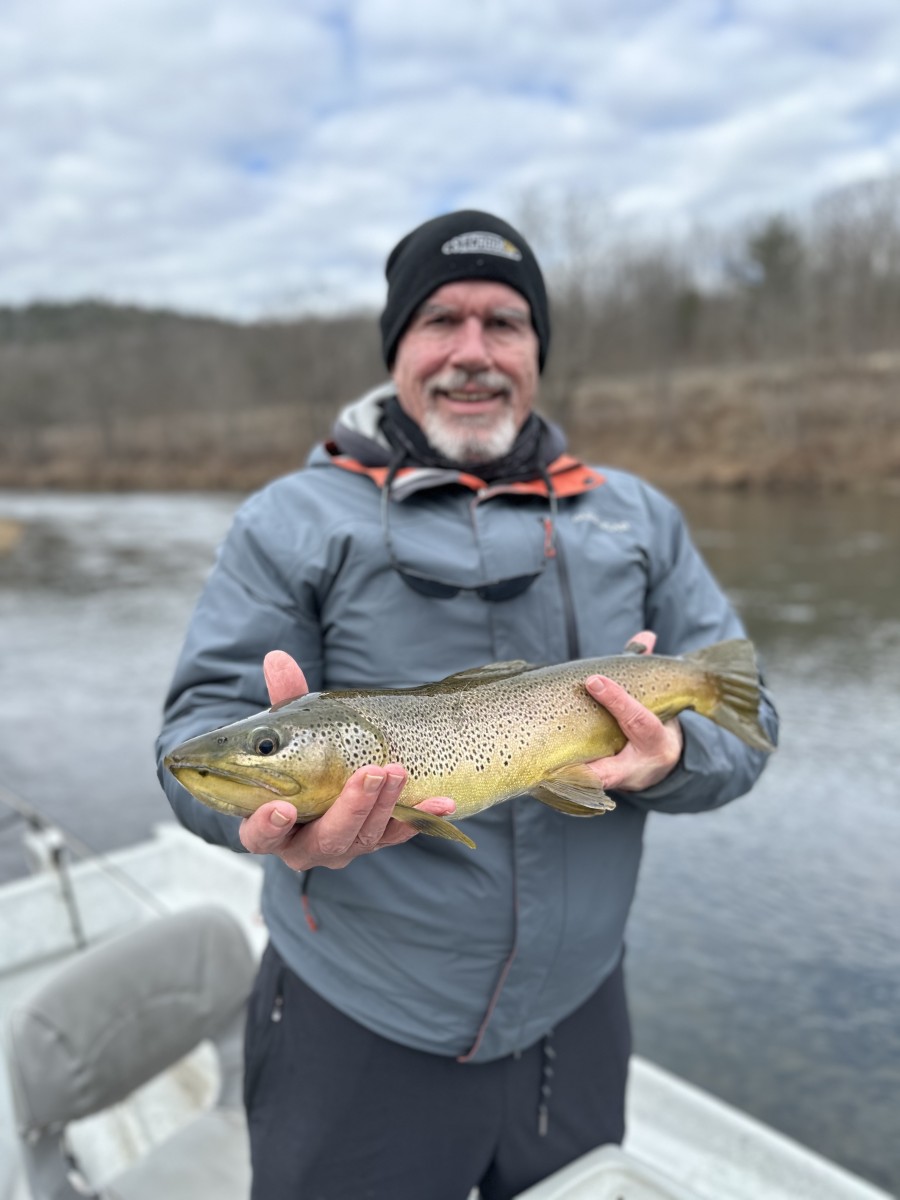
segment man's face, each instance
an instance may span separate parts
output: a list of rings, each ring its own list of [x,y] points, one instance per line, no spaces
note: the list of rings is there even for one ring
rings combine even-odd
[[[507,285],[491,281],[471,280],[444,285],[434,292],[415,314],[399,342],[392,373],[401,407],[423,430],[431,444],[445,456],[459,462],[487,462],[507,454],[535,402],[539,376],[538,339],[530,320],[530,307],[522,295]]]

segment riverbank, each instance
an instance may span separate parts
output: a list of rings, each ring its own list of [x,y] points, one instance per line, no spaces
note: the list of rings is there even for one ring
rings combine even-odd
[[[848,359],[685,370],[633,379],[603,381],[583,386],[576,395],[573,426],[580,431],[579,448],[591,461],[604,461],[636,471],[662,486],[743,489],[836,488],[900,492],[900,354],[880,353]]]
[[[572,447],[587,460],[632,469],[660,486],[741,489],[831,488],[900,492],[900,353],[883,352],[851,358],[675,370],[592,380],[577,386],[562,411],[552,412],[567,429]],[[327,435],[333,412],[310,406],[307,396],[295,403],[259,404],[214,415],[208,408],[137,414],[106,405],[103,421],[58,419],[39,426],[14,423],[0,450],[0,487],[73,490],[249,490],[302,464],[312,443]]]

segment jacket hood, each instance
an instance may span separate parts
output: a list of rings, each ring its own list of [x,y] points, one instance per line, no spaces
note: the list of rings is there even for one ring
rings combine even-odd
[[[384,467],[389,464],[392,454],[391,448],[379,426],[384,402],[395,393],[394,384],[387,382],[372,389],[342,409],[333,425],[330,446],[338,453],[348,455],[365,467]]]

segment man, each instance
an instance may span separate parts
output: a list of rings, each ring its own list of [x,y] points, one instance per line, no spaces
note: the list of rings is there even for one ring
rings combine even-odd
[[[619,807],[601,820],[574,820],[525,797],[490,809],[467,822],[478,851],[421,836],[389,817],[406,781],[400,763],[361,768],[322,818],[298,827],[290,803],[274,800],[244,822],[203,809],[169,777],[163,781],[179,819],[203,837],[265,856],[264,915],[270,934],[248,1020],[246,1089],[256,1200],[462,1200],[478,1185],[484,1200],[508,1198],[600,1143],[621,1141],[630,1038],[622,978],[623,932],[636,881],[646,813],[708,810],[749,790],[763,766],[763,756],[693,713],[663,724],[609,680],[593,676],[585,685],[617,718],[630,741],[620,753],[593,766]],[[264,707],[263,660],[272,703],[315,688],[407,686],[495,660],[557,661],[619,652],[640,628],[644,647],[679,654],[744,630],[696,551],[675,506],[630,474],[590,469],[566,453],[563,437],[534,407],[550,336],[548,303],[539,266],[521,234],[494,215],[468,211],[435,218],[402,239],[387,261],[388,296],[380,327],[391,381],[341,413],[331,442],[314,450],[306,469],[270,484],[240,509],[193,616],[168,700],[159,754],[188,737]],[[439,815],[452,812],[452,797],[423,805]],[[763,722],[774,737],[776,716],[766,700]]]

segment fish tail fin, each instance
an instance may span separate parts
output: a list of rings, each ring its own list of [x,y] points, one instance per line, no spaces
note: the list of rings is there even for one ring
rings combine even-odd
[[[753,645],[748,639],[731,639],[684,655],[684,660],[701,668],[713,681],[713,693],[710,703],[696,706],[697,710],[717,724],[733,733],[753,748],[769,752],[776,749],[759,721],[760,700],[759,670]]]
[[[471,839],[448,820],[420,810],[396,804],[392,812],[393,817],[415,828],[418,832],[463,844],[472,849],[476,849],[476,844]]]

